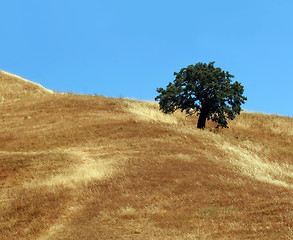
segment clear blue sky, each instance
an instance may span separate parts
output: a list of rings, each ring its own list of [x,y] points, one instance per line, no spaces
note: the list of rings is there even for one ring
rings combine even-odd
[[[10,72],[39,83],[52,90],[67,91],[78,93],[102,94],[106,96],[117,97],[121,96],[143,100],[153,100],[157,94],[156,88],[165,86],[174,79],[173,73],[188,65],[197,63],[215,61],[215,65],[235,75],[235,79],[243,84],[248,101],[244,106],[245,110],[293,116],[293,0],[287,0],[199,0],[147,0],[82,0],[10,0],[1,2],[0,26],[1,30],[0,44],[1,48],[0,61],[0,69]]]

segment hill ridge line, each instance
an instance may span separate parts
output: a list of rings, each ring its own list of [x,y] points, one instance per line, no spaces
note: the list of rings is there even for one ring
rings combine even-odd
[[[40,84],[27,79],[26,79],[14,74],[1,70],[0,69],[0,73],[1,73],[7,76],[13,77],[13,79],[19,81],[23,81],[27,83],[32,84],[40,88],[48,93],[54,94],[52,93],[55,93],[51,90],[46,88]]]

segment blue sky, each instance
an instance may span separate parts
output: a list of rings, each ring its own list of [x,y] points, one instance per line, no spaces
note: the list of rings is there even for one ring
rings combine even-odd
[[[153,100],[157,94],[156,88],[165,86],[174,79],[173,73],[191,64],[214,61],[216,66],[228,71],[245,87],[245,94],[249,99],[243,107],[245,110],[293,116],[293,13],[293,0],[238,0],[211,0],[207,1],[189,0],[155,0],[142,1],[126,0],[78,0],[10,0],[1,2],[0,26],[1,30],[0,44],[1,48],[0,61],[0,69],[10,72],[39,83],[50,89],[63,92],[70,91],[77,93],[101,94],[105,96],[117,97],[121,96],[143,100]]]

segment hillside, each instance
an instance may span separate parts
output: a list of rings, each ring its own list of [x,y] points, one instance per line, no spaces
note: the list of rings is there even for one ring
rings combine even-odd
[[[21,100],[22,100],[29,97],[44,96],[42,95],[52,94],[53,92],[45,88],[39,84],[31,82],[32,81],[27,80],[15,75],[2,71],[0,71],[0,102],[14,101]]]
[[[0,239],[36,239],[40,240],[61,239],[293,239],[293,118],[270,115],[243,113],[230,123],[230,128],[216,131],[211,122],[205,131],[196,129],[196,117],[186,117],[180,112],[168,116],[160,112],[156,104],[123,99],[119,99],[73,94],[59,94],[51,92],[39,86],[16,77],[17,85],[4,79],[2,72],[0,94],[6,101],[0,102]]]

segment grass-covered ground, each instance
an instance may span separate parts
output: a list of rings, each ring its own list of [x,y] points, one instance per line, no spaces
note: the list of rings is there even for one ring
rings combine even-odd
[[[230,128],[217,130],[211,122],[205,131],[196,129],[196,117],[187,117],[179,112],[171,116],[159,112],[157,104],[120,99],[70,94],[59,94],[37,89],[24,88],[20,86],[10,95],[4,95],[0,108],[0,239],[263,239],[293,239],[293,118],[260,114],[243,113],[230,123]],[[35,94],[23,95],[28,89]]]

